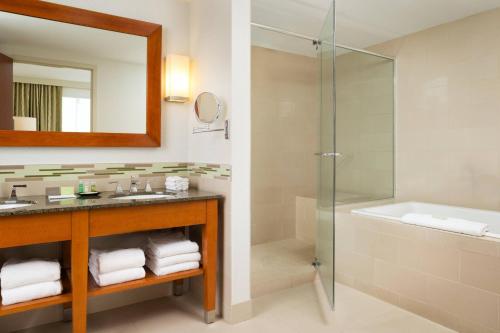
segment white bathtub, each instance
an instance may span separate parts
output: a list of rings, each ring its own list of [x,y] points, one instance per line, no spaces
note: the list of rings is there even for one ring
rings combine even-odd
[[[432,204],[419,202],[403,202],[401,203],[391,204],[358,209],[354,209],[350,212],[354,214],[383,218],[392,220],[401,221],[402,216],[409,213],[429,214],[439,218],[457,218],[484,223],[488,225],[486,236],[500,238],[500,212],[467,208],[452,206]]]

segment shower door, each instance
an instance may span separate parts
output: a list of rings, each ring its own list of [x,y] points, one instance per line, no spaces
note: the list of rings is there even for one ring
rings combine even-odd
[[[334,2],[331,7],[325,22],[317,45],[318,49],[318,60],[320,68],[320,106],[319,141],[318,164],[317,211],[316,218],[317,227],[316,258],[315,265],[318,271],[323,287],[332,307],[334,303],[334,245],[335,239],[334,235],[335,191],[335,161],[336,157],[335,142],[335,78],[334,74],[335,56],[335,42],[334,38],[335,16]]]

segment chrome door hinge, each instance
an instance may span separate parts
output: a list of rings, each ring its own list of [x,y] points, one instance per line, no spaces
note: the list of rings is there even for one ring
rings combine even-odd
[[[321,264],[318,259],[319,258],[314,258],[314,261],[312,262],[312,266],[316,268],[317,270]]]

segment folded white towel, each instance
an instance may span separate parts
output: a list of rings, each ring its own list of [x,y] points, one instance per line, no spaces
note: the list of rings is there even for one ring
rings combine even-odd
[[[94,265],[90,265],[89,270],[97,285],[102,287],[115,284],[126,282],[134,280],[141,279],[145,277],[145,270],[143,267],[135,268],[131,268],[102,274],[98,274],[97,269]]]
[[[146,251],[150,253],[157,257],[162,258],[183,254],[190,253],[198,252],[199,248],[198,244],[189,240],[180,239],[173,236],[168,236],[164,237],[158,236],[153,236],[149,238],[147,247],[148,251]]]
[[[154,266],[159,267],[163,267],[188,262],[193,262],[201,260],[201,254],[198,252],[192,253],[182,254],[168,257],[160,258],[150,254],[153,254],[148,252],[148,259]]]
[[[190,188],[186,187],[171,187],[167,186],[166,189],[169,191],[186,191]]]
[[[75,199],[77,198],[76,195],[72,194],[73,195],[49,195],[48,197],[49,201],[55,201],[71,199]]]
[[[145,258],[144,251],[139,248],[129,248],[131,249],[104,250],[90,249],[89,265],[92,264],[96,267],[98,273],[102,274],[122,270],[124,269],[141,267],[145,265]]]
[[[156,266],[154,263],[147,259],[147,263],[146,263],[148,267],[155,275],[160,276],[171,274],[178,272],[199,268],[199,263],[198,261],[194,262],[189,262],[181,263],[173,265],[161,267]]]
[[[167,190],[180,191],[184,191],[188,190],[189,186],[189,179],[176,176],[170,176],[172,177],[167,177],[165,184]]]
[[[429,214],[422,214],[410,213],[403,216],[401,220],[405,223],[447,231],[459,233],[476,236],[484,236],[487,230],[488,225],[484,223],[477,222],[454,218],[450,218],[442,219],[434,217]]]
[[[0,272],[1,289],[9,289],[37,283],[50,282],[60,280],[61,272],[61,268],[59,262],[56,260],[47,260],[35,259],[27,260],[11,259],[4,263]]]
[[[59,295],[62,293],[62,285],[60,281],[52,281],[48,282],[44,282],[27,285],[11,289],[1,289],[2,303],[4,305],[10,305],[42,298]]]
[[[171,176],[166,178],[166,182],[189,182],[189,178],[187,178],[176,176]]]

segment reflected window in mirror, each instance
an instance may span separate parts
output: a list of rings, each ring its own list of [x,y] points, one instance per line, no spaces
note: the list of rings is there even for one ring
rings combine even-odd
[[[91,132],[91,98],[89,90],[66,88],[68,89],[63,89],[62,108],[62,132]]]
[[[37,131],[87,132],[92,132],[92,105],[91,101],[92,91],[92,69],[74,68],[63,66],[20,62],[14,61],[13,66],[13,116],[20,118],[35,118]],[[14,122],[14,130],[26,130],[22,122]]]

